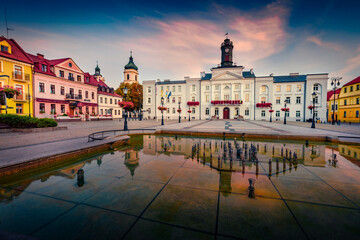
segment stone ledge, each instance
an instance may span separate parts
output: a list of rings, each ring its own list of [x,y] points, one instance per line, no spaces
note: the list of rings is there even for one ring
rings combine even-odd
[[[65,130],[69,129],[65,126],[61,126],[63,127],[54,127],[38,128],[13,128],[12,127],[11,132],[17,132],[28,133],[45,132],[52,131]]]

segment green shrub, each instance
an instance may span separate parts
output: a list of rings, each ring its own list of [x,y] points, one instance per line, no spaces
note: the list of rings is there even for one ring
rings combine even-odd
[[[32,117],[26,116],[22,116],[11,114],[0,114],[0,123],[4,123],[8,125],[13,128],[36,128],[36,127],[40,128],[49,127],[53,127],[57,126],[57,122],[55,120],[47,118],[40,119]]]

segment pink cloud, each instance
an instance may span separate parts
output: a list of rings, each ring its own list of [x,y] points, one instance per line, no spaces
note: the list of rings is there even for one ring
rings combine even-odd
[[[340,51],[341,50],[341,46],[335,43],[331,42],[327,42],[320,39],[320,37],[315,36],[311,36],[307,38],[307,40],[313,43],[314,43],[319,46],[331,49],[336,51]]]

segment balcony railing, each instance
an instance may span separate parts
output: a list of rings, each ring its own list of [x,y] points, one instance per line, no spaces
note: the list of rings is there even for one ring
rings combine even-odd
[[[69,76],[68,79],[69,80],[74,81],[74,77]]]
[[[82,99],[82,95],[75,94],[71,94],[70,93],[66,94],[65,98],[66,96],[66,99]]]
[[[19,72],[14,72],[12,73],[13,77],[13,80],[19,81],[23,81],[26,82],[30,81],[30,74],[26,74]]]

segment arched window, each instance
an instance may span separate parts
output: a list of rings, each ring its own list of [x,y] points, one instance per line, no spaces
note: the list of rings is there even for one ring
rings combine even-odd
[[[127,74],[127,80],[129,80],[129,74]]]
[[[218,117],[219,113],[219,109],[217,108],[215,108],[215,115],[217,115]]]
[[[195,102],[195,97],[193,95],[192,99],[192,102]]]
[[[235,110],[237,117],[239,114],[239,108],[236,108]]]
[[[195,108],[192,108],[192,113],[195,114]]]
[[[196,88],[196,86],[194,85],[192,85],[192,92],[195,92]]]
[[[208,115],[209,115],[209,108],[206,108],[205,114]]]
[[[135,75],[135,79],[137,82],[137,75]]]

